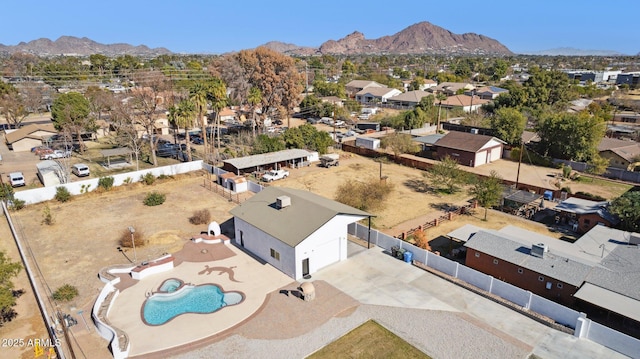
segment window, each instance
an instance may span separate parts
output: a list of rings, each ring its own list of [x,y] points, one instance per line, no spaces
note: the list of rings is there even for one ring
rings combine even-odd
[[[539,276],[538,279],[539,281],[543,282],[544,281],[544,277],[543,276]]]
[[[522,268],[518,268],[518,270],[517,270],[519,274],[523,274],[523,269]]]
[[[478,258],[480,257],[480,253],[479,252],[475,252],[475,257]]]
[[[562,289],[563,288],[563,284],[561,283],[557,283],[557,287],[558,289]]]
[[[277,251],[271,248],[270,251],[270,253],[271,257],[279,261],[280,259],[280,253]]]
[[[498,259],[493,259],[493,264],[496,265],[499,263]]]
[[[590,220],[588,219],[584,219],[584,225],[589,225],[590,224]]]

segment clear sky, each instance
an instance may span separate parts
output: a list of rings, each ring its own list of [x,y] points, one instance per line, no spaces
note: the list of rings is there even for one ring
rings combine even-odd
[[[394,34],[415,23],[427,21],[457,34],[472,32],[496,39],[515,53],[526,53],[562,47],[570,47],[585,50],[610,50],[631,55],[640,53],[640,27],[636,21],[640,12],[640,0],[540,0],[534,1],[504,0],[484,1],[457,0],[325,1],[195,0],[126,0],[93,1],[57,0],[5,0],[0,3],[0,44],[13,45],[41,38],[56,39],[64,35],[89,38],[102,44],[123,43],[153,47],[163,47],[177,53],[221,53],[253,48],[271,41],[279,41],[304,46],[317,47],[327,40],[337,40],[355,31],[361,31],[368,40]]]

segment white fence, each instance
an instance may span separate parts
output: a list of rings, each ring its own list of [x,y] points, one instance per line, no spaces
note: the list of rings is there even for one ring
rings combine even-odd
[[[98,177],[86,180],[73,182],[49,187],[39,188],[15,192],[15,198],[25,201],[25,204],[31,204],[51,200],[55,197],[57,187],[66,187],[69,192],[73,195],[81,194],[83,191],[87,192],[95,190],[98,186]],[[114,186],[119,186],[128,182],[136,182],[140,181],[141,177],[149,173],[153,174],[156,177],[163,175],[169,176],[186,173],[203,169],[203,163],[200,159],[199,161],[186,162],[177,164],[130,172],[111,175],[114,179]]]
[[[640,358],[640,340],[629,336],[587,319],[583,314],[554,302],[470,268],[433,253],[417,247],[411,244],[372,229],[358,223],[354,223],[348,226],[348,233],[378,246],[386,250],[391,250],[392,245],[412,252],[413,260],[463,281],[485,291],[500,297],[526,309],[546,316],[558,323],[571,328],[575,330],[574,336],[587,339],[633,358]]]

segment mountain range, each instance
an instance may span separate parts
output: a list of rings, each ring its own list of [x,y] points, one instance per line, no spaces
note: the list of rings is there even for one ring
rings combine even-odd
[[[39,56],[54,56],[65,55],[88,56],[94,54],[101,54],[107,56],[114,57],[124,55],[151,57],[173,53],[165,48],[150,48],[144,45],[135,46],[123,43],[113,44],[101,44],[85,37],[81,38],[70,36],[63,36],[54,41],[46,38],[42,38],[27,42],[29,43],[22,42],[17,45],[11,46],[0,44],[0,54],[4,53],[9,54],[17,52],[24,52]]]

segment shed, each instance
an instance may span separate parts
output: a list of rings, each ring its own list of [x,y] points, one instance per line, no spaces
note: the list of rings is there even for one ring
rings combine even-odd
[[[358,147],[364,147],[373,150],[380,148],[380,139],[368,137],[362,137],[358,136],[360,137],[356,137],[356,140],[355,145]]]
[[[40,162],[36,164],[37,171],[37,175],[40,180],[45,187],[60,185],[60,184],[67,183],[69,176],[68,171],[65,171],[61,165],[57,162],[53,160],[46,160]]]
[[[217,179],[217,183],[233,192],[240,193],[248,191],[248,182],[245,177],[235,174],[231,172],[226,172],[225,174],[219,175]]]
[[[528,218],[534,214],[539,208],[543,196],[538,194],[522,190],[515,190],[511,188],[507,188],[502,195],[502,210],[505,212],[518,215],[521,215]]]
[[[454,159],[459,163],[470,167],[475,167],[499,160],[502,156],[503,146],[505,142],[495,137],[465,132],[451,131],[435,143],[437,159],[442,159],[448,156]]]

